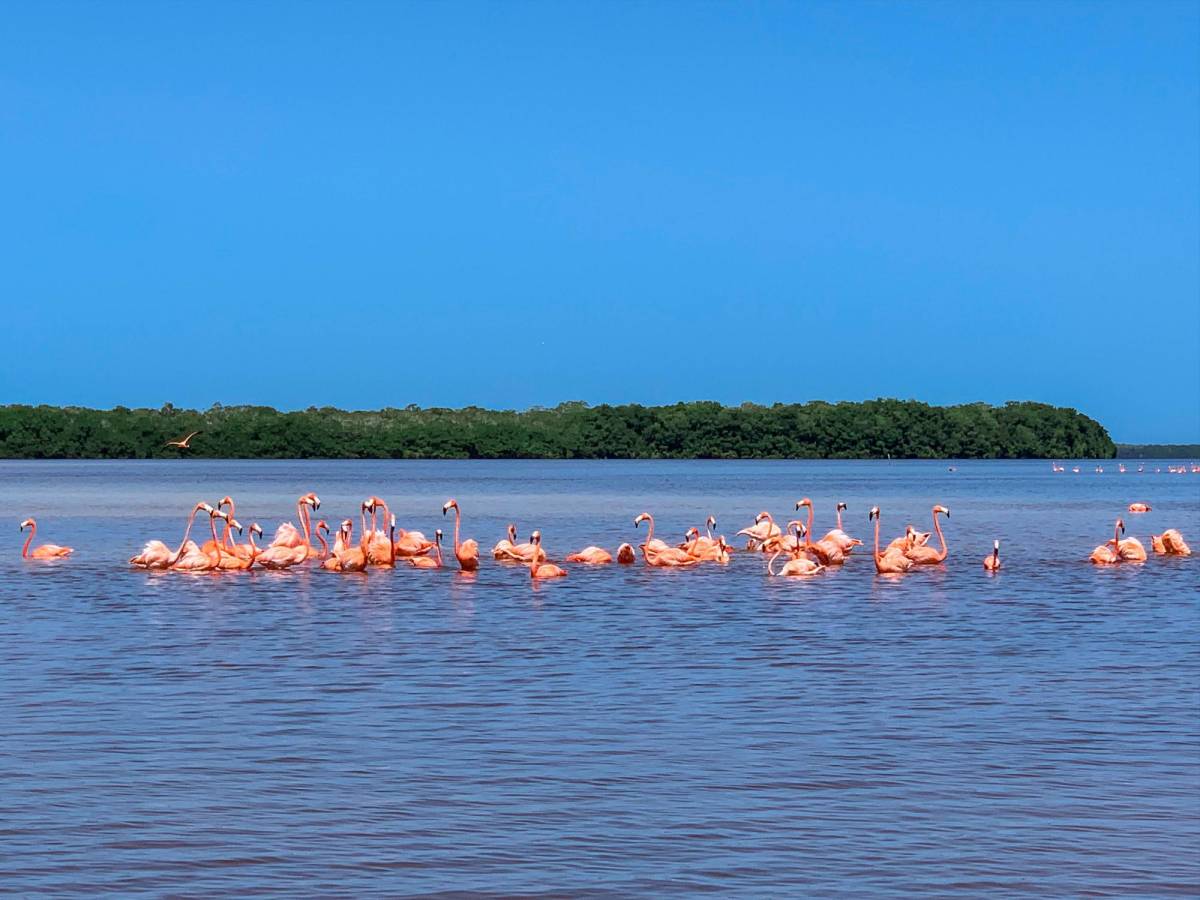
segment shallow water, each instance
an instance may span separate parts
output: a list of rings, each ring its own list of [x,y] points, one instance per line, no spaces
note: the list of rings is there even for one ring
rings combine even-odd
[[[1052,475],[1048,463],[946,463],[762,462],[188,462],[0,463],[0,509],[12,528],[0,573],[0,886],[20,894],[431,893],[650,895],[716,890],[757,895],[809,893],[1195,893],[1200,887],[1200,556],[1101,570],[1085,562],[1122,514],[1133,536],[1177,526],[1200,549],[1200,476],[1090,470]],[[847,501],[846,531],[869,540],[867,508],[880,504],[887,539],[911,521],[927,529],[932,502],[950,506],[948,564],[901,578],[878,578],[867,553],[812,581],[768,579],[757,555],[691,571],[572,567],[570,578],[533,587],[525,570],[485,561],[478,575],[400,570],[345,577],[309,571],[198,576],[130,571],[124,561],[152,536],[176,544],[190,504],[233,494],[242,523],[295,519],[294,497],[317,491],[327,520],[352,515],[369,492],[389,498],[401,525],[433,534],[445,498],[460,499],[465,533],[490,548],[508,521],[540,530],[553,557],[590,543],[637,542],[632,517],[648,508],[668,541],[713,512],[729,536],[764,508],[783,518],[802,495],[817,501],[816,534],[831,528],[834,501]],[[16,522],[35,513],[45,540],[78,548],[69,562],[22,563]],[[979,564],[998,536],[1005,570],[988,577]],[[1147,516],[1122,512],[1135,499],[1154,505]]]

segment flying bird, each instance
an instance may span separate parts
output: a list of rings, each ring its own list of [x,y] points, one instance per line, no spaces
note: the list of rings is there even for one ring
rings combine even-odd
[[[181,440],[165,442],[167,443],[163,447],[174,447],[185,450],[190,448],[190,441],[197,435],[201,433],[200,431],[194,431]]]

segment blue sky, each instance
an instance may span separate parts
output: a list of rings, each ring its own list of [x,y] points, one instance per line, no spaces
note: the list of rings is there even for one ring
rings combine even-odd
[[[300,3],[13,4],[0,40],[0,239],[6,251],[0,277],[8,327],[0,333],[2,402],[202,406],[251,402],[282,406],[480,405],[518,408],[562,402],[787,401],[912,397],[938,403],[1031,399],[1076,407],[1103,421],[1118,440],[1200,440],[1200,17],[1196,3],[1119,4]]]

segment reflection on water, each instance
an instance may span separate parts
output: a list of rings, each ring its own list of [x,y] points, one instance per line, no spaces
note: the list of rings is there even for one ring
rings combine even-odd
[[[409,893],[440,891],[659,894],[715,889],[750,893],[1193,893],[1199,887],[1197,785],[1200,775],[1198,557],[1099,570],[1084,562],[1132,500],[1151,502],[1152,514],[1123,517],[1138,538],[1172,525],[1200,544],[1200,476],[1053,474],[1045,463],[912,463],[251,463],[0,463],[0,499],[13,543],[0,559],[0,810],[3,820],[0,884],[18,893]],[[176,542],[190,504],[232,493],[243,523],[294,520],[294,498],[311,489],[320,493],[326,518],[353,514],[367,492],[387,496],[402,525],[432,534],[447,496],[461,500],[465,534],[489,549],[509,521],[542,531],[552,555],[639,538],[632,517],[649,509],[667,541],[713,512],[729,536],[765,507],[784,517],[805,494],[817,502],[816,534],[833,527],[833,503],[847,501],[846,531],[868,541],[867,508],[879,503],[889,539],[909,521],[927,529],[931,504],[949,505],[950,564],[899,578],[875,577],[868,554],[809,581],[767,580],[762,559],[741,553],[728,567],[678,572],[572,566],[569,578],[532,587],[525,569],[485,562],[477,575],[401,570],[348,578],[315,571],[187,576],[129,571],[123,562],[151,536]],[[66,563],[22,564],[16,522],[36,514],[44,540],[77,547]],[[988,577],[980,562],[998,536],[1006,569]]]

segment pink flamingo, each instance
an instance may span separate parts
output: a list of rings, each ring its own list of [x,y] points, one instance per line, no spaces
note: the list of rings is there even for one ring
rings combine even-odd
[[[461,570],[466,571],[476,571],[479,565],[478,552],[478,543],[473,539],[468,539],[460,542],[460,528],[461,514],[459,506],[456,500],[452,498],[443,505],[443,516],[447,513],[449,509],[453,508],[455,512],[454,549],[455,556],[459,563]]]
[[[1117,540],[1116,551],[1122,562],[1129,562],[1139,563],[1147,561],[1147,554],[1143,544],[1135,537]],[[1120,524],[1120,530],[1123,534],[1125,527],[1123,521],[1119,520]]]
[[[1119,545],[1120,534],[1124,529],[1124,524],[1122,520],[1118,519],[1115,526],[1114,539],[1096,547],[1088,558],[1091,563],[1099,565],[1113,565],[1121,562],[1121,558],[1116,549]]]
[[[805,577],[818,574],[824,570],[826,566],[803,555],[797,555],[787,561],[777,574],[773,569],[773,563],[779,556],[787,551],[778,548],[769,559],[767,569],[769,576],[800,577]],[[801,536],[807,533],[805,526],[797,520],[787,524],[796,526],[796,542],[798,547]]]
[[[847,510],[847,504],[843,502],[837,502],[836,509],[837,527],[826,534],[818,543],[833,542],[837,544],[844,555],[849,555],[854,546],[862,546],[862,541],[851,537],[843,530],[842,519],[842,511]]]
[[[649,521],[647,541],[642,546],[643,554],[646,564],[655,567],[683,567],[698,564],[698,560],[678,548],[670,547],[659,541],[655,544],[653,537],[654,527],[653,517],[647,512],[643,512],[633,520],[636,529],[642,521]],[[656,545],[661,545],[663,549],[655,549]]]
[[[311,492],[297,499],[297,509],[298,517],[301,521],[302,533],[292,523],[284,523],[279,526],[269,547],[284,548],[292,548],[303,547],[305,551],[304,559],[318,555],[319,551],[310,545],[311,539],[309,508],[316,510],[320,508],[320,499],[316,494]]]
[[[588,546],[582,550],[569,555],[565,559],[566,561],[590,565],[595,565],[613,563],[613,557],[608,551],[596,546]]]
[[[366,570],[368,563],[368,548],[371,536],[365,528],[358,546],[352,546],[352,533],[353,525],[352,520],[347,519],[342,522],[340,529],[343,533],[343,541],[347,548],[323,561],[322,568],[328,571],[333,571],[342,573],[361,572]]]
[[[617,563],[624,565],[630,565],[636,562],[636,553],[632,545],[628,543],[623,543],[618,547],[617,556]]]
[[[439,569],[443,567],[443,558],[441,548],[441,541],[443,537],[443,533],[440,528],[435,530],[435,557],[423,556],[410,557],[408,560],[409,565],[415,568],[428,569]]]
[[[997,571],[1001,566],[999,555],[999,550],[1000,544],[999,540],[995,540],[993,546],[993,552],[983,558],[983,568],[990,572]]]
[[[197,511],[212,509],[207,503],[198,502],[189,515],[183,539],[177,549],[173,552],[160,540],[151,540],[145,544],[140,554],[130,558],[129,563],[136,567],[150,569],[167,569],[188,549],[189,542],[195,548],[194,542],[190,542],[190,534]]]
[[[213,545],[211,552],[206,552],[192,544],[171,566],[171,570],[194,572],[205,572],[214,570],[219,567],[221,559],[220,551],[217,541],[215,522],[218,512],[212,507],[208,505],[207,510],[209,516]]]
[[[555,564],[546,562],[539,562],[538,555],[534,553],[529,562],[531,579],[535,580],[548,578],[563,577],[567,576],[568,572]],[[536,530],[531,534],[530,541],[536,548],[540,548],[541,538],[540,532]]]
[[[1158,554],[1169,555],[1190,556],[1192,552],[1178,529],[1168,529],[1160,535],[1152,535],[1152,542],[1154,550]]]
[[[944,562],[949,554],[945,538],[940,525],[938,517],[939,513],[949,518],[950,514],[949,509],[936,504],[932,509],[934,528],[938,536],[941,546],[941,552],[937,551],[930,547],[921,545],[913,545],[904,554],[917,565],[930,565]]]
[[[51,544],[42,544],[30,551],[30,545],[36,533],[36,521],[31,517],[21,523],[19,529],[22,533],[28,527],[30,532],[24,543],[21,553],[23,559],[43,560],[64,558],[74,552],[73,548]]]
[[[841,546],[837,541],[824,538],[816,543],[811,540],[811,532],[814,514],[813,502],[806,497],[796,502],[796,511],[806,506],[808,510],[808,520],[805,528],[806,542],[805,549],[816,557],[822,565],[839,565],[844,563],[845,559]]]
[[[507,537],[496,543],[492,549],[493,558],[498,560],[508,558],[509,551],[516,543],[516,527],[515,523],[509,523],[507,527]]]
[[[881,574],[902,574],[908,572],[914,564],[902,551],[889,549],[886,553],[880,553],[879,545],[880,513],[879,507],[875,506],[869,512],[869,520],[875,520],[874,553],[873,555],[877,572]]]
[[[755,518],[755,524],[751,527],[737,531],[736,536],[747,536],[747,549],[753,549],[757,546],[761,548],[770,538],[780,536],[783,532],[776,524],[768,511],[762,511]]]
[[[429,541],[420,531],[408,531],[397,527],[396,531],[399,536],[392,541],[394,549],[394,556],[407,558],[425,554],[432,550],[435,542]],[[372,516],[372,530],[373,534],[372,545],[380,543],[383,537],[382,532],[376,531],[375,506],[382,509],[383,521],[388,524],[393,517],[387,504],[382,498],[372,496],[369,501],[373,505],[370,509]],[[383,552],[374,551],[378,558],[383,558],[387,555]]]
[[[1152,507],[1147,504],[1139,502],[1129,504],[1128,508],[1128,512],[1133,513],[1146,513],[1151,511]]]

